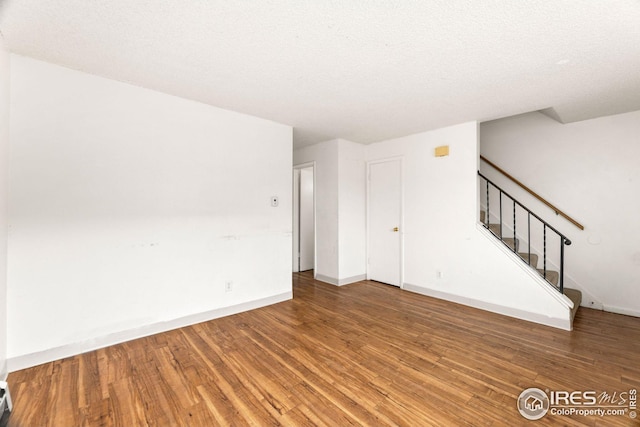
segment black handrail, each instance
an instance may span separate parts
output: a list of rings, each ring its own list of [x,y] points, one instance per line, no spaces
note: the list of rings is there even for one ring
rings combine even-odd
[[[517,185],[537,199],[550,208],[558,215],[562,216],[581,230],[584,230],[584,226],[572,218],[552,204],[535,192],[514,177],[503,169],[498,166],[494,163],[489,160],[484,156],[480,155],[480,159],[485,162],[499,172],[512,181]]]
[[[564,245],[571,245],[571,241],[565,236],[548,223],[533,212],[478,171],[478,175],[486,181],[487,208],[484,226],[489,229],[490,219],[490,211],[489,207],[490,193],[490,185],[499,191],[499,234],[497,237],[501,240],[503,239],[502,222],[503,224],[502,211],[502,201],[503,195],[511,199],[513,206],[513,235],[514,241],[513,246],[507,245],[514,253],[518,254],[516,228],[516,204],[527,212],[527,231],[528,253],[528,265],[531,265],[531,217],[533,217],[542,223],[543,227],[543,276],[546,281],[555,287],[547,278],[547,249],[546,245],[547,239],[547,229],[556,233],[560,239],[560,262],[559,283],[558,290],[564,294]]]

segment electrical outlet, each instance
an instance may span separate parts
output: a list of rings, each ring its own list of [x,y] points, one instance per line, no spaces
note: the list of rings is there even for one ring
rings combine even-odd
[[[227,292],[227,293],[232,291],[233,283],[231,281],[227,281],[225,284],[225,292]]]

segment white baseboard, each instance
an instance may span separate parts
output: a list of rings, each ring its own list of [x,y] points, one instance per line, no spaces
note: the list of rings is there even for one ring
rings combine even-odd
[[[632,309],[614,306],[603,304],[603,310],[608,312],[636,317],[640,317],[640,311],[639,311]]]
[[[362,274],[362,275],[353,276],[348,278],[340,279],[339,280],[339,286],[341,286],[361,281],[366,280],[366,274]]]
[[[361,281],[366,279],[366,274],[359,275],[346,278],[342,279],[338,279],[331,277],[319,274],[317,274],[315,278],[316,280],[331,284],[337,286],[341,286]]]
[[[231,306],[194,314],[164,322],[160,322],[134,329],[119,332],[83,341],[11,358],[7,360],[8,371],[12,372],[95,350],[128,341],[187,326],[251,310],[293,299],[293,295],[290,291],[284,293]]]
[[[316,274],[315,280],[316,280],[327,283],[337,286],[339,286],[339,281],[338,279],[327,276],[320,274]]]
[[[420,286],[404,283],[403,289],[420,294],[468,306],[503,315],[528,321],[569,331],[572,329],[570,317],[569,311],[566,319],[556,318],[551,317],[514,308],[486,302],[462,296],[422,287]]]

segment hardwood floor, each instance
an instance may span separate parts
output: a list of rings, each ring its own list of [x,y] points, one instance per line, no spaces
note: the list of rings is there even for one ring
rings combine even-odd
[[[403,291],[383,284],[366,281],[342,287],[315,282],[308,273],[294,274],[294,300],[141,339],[9,374],[9,381],[15,405],[9,426],[148,426],[280,425],[303,426],[396,425],[413,426],[499,426],[536,425],[519,415],[515,401],[523,389],[534,387],[551,390],[617,392],[640,389],[640,319],[581,308],[577,314],[574,332],[562,331]],[[564,416],[547,414],[537,425],[638,426],[629,416]]]

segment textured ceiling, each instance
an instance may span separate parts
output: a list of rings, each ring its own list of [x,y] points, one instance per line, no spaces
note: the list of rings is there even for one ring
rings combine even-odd
[[[540,109],[564,123],[640,109],[640,0],[579,1],[575,0],[440,0],[235,0],[1,0],[0,5],[0,27],[10,51],[72,68],[287,124],[293,126],[296,147],[336,137],[367,143],[472,120],[488,120]]]

